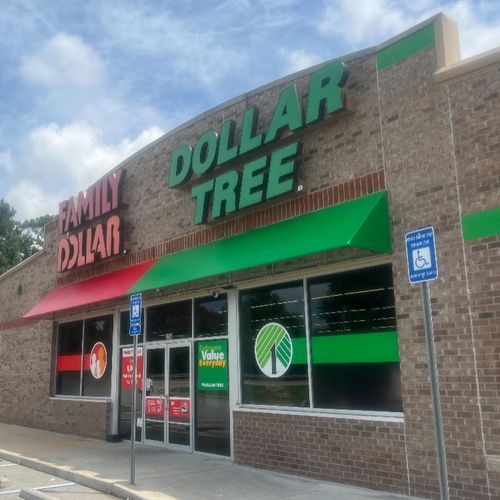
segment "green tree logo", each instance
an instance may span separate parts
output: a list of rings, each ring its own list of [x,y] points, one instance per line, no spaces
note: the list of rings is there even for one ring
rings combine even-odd
[[[281,377],[288,369],[292,360],[293,350],[291,338],[286,329],[281,325],[277,323],[269,323],[262,327],[257,336],[254,349],[255,351],[255,358],[260,369],[266,376],[273,378]]]

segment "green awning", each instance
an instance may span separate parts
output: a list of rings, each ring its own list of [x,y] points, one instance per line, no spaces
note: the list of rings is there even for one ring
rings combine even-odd
[[[391,245],[387,193],[383,191],[363,197],[234,236],[162,257],[149,269],[129,291],[129,293],[142,292],[211,277],[229,272],[233,272],[332,250],[347,248],[352,248],[371,251],[375,253],[391,253]]]

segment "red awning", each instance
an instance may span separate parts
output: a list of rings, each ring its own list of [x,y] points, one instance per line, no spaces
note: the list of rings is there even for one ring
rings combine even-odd
[[[114,299],[124,296],[129,290],[156,261],[152,260],[145,263],[102,275],[92,279],[86,280],[70,285],[56,288],[50,292],[24,316],[24,318],[49,317],[53,313]]]

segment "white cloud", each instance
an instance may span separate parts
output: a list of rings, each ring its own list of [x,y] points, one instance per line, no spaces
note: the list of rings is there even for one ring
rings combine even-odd
[[[11,151],[9,150],[5,150],[7,151],[0,151],[0,174],[5,175],[11,175],[14,171],[14,166],[12,158]]]
[[[133,139],[126,138],[115,144],[105,144],[101,131],[84,122],[75,122],[62,127],[54,123],[32,130],[27,145],[27,153],[22,162],[23,168],[18,168],[18,177],[6,197],[7,201],[16,209],[17,215],[20,219],[37,216],[47,212],[56,214],[59,201],[86,188],[123,160],[162,135],[163,131],[157,127],[151,127],[143,131]]]
[[[462,57],[465,58],[496,47],[500,44],[500,10],[497,2],[484,2],[474,3],[470,1],[458,1],[447,5],[446,14],[458,23]]]
[[[129,54],[156,61],[160,64],[161,72],[157,77],[185,87],[197,87],[201,85],[211,90],[219,83],[235,72],[243,70],[250,60],[249,51],[241,48],[236,37],[227,35],[239,23],[248,27],[254,20],[245,16],[246,12],[245,4],[225,2],[213,7],[210,18],[203,9],[195,8],[183,16],[165,7],[156,8],[143,4],[136,3],[123,8],[122,4],[116,2],[103,4],[103,23],[107,32],[108,50],[118,50],[122,47],[126,47]]]
[[[391,37],[440,12],[444,13],[458,23],[463,58],[494,48],[499,45],[500,21],[498,2],[494,0],[484,0],[480,2],[469,0],[447,1],[423,0],[419,2],[414,2],[407,0],[397,2],[393,0],[373,0],[363,3],[361,8],[359,3],[348,0],[327,0],[324,13],[318,27],[319,32],[326,37],[341,37],[353,47],[360,48],[373,44],[378,44]]]
[[[71,85],[84,87],[97,85],[102,82],[105,72],[105,66],[98,54],[78,37],[62,33],[53,36],[38,52],[22,59],[21,72],[25,79],[35,83],[47,86],[57,86]]]
[[[284,58],[286,65],[285,70],[287,74],[293,73],[320,63],[323,59],[318,55],[313,53],[302,49],[295,50],[284,50],[280,51],[280,55]]]
[[[18,220],[24,220],[28,218],[34,218],[42,215],[49,214],[53,215],[57,214],[59,199],[56,195],[48,193],[30,181],[22,181],[12,187],[6,198],[9,204],[15,209],[16,213],[15,218]]]
[[[409,14],[405,13],[400,2],[385,0],[371,0],[362,4],[348,0],[339,1],[328,1],[321,21],[318,26],[319,32],[325,36],[340,36],[352,44],[365,43],[372,43],[376,41],[382,41],[385,36],[398,33],[412,25]]]

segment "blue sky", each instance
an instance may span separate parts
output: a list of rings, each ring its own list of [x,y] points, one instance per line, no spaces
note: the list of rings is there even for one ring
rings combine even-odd
[[[377,44],[441,11],[458,21],[463,57],[467,57],[500,45],[500,1],[406,1],[372,0],[364,2],[321,0],[197,0],[121,0],[116,2],[101,0],[9,0],[2,3],[0,16],[0,198],[5,198],[16,210],[18,219],[57,212],[58,202],[87,187],[123,159],[176,126],[217,104],[270,81],[320,62]]]

